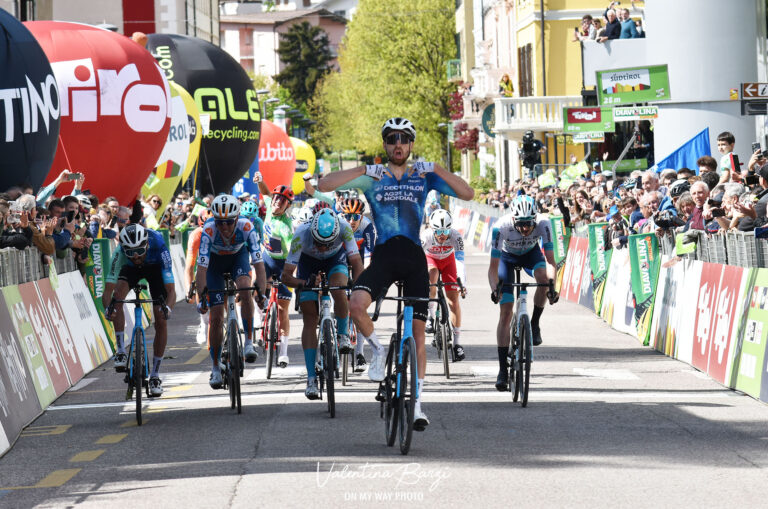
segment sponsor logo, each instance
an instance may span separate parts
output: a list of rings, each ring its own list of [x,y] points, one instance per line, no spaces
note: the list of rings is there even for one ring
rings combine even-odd
[[[5,135],[4,142],[14,142],[17,118],[16,113],[21,115],[22,130],[23,134],[36,133],[44,123],[46,133],[49,133],[51,119],[58,119],[60,115],[60,101],[56,81],[53,75],[49,73],[44,81],[39,83],[39,92],[35,84],[30,80],[29,76],[24,76],[26,85],[18,88],[0,89],[0,114],[4,116],[4,122],[0,122],[0,128],[5,127]],[[16,100],[16,107],[13,106]]]
[[[294,159],[294,150],[292,146],[286,146],[285,142],[280,142],[274,145],[268,142],[266,142],[264,146],[259,146],[259,162],[288,161]]]
[[[245,91],[245,97],[247,106],[247,110],[243,111],[238,111],[235,107],[232,89],[228,87],[222,90],[210,87],[204,87],[194,90],[194,99],[201,114],[209,114],[211,120],[226,120],[229,118],[233,120],[250,120],[256,122],[261,121],[259,104],[257,99],[255,90],[250,88]]]
[[[650,239],[644,238],[637,243],[637,250],[640,269],[640,276],[643,294],[647,296],[651,295],[653,291],[650,279],[650,273],[649,258],[652,258],[650,247]]]
[[[573,108],[568,110],[567,114],[568,116],[568,123],[595,123],[601,121],[601,108]]]

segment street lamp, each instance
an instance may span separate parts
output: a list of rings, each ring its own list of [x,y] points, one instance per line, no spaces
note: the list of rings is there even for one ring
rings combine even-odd
[[[263,119],[266,115],[266,107],[263,101],[260,100],[261,106],[261,118]],[[256,90],[257,97],[258,96],[264,95],[269,93],[271,92],[267,89],[258,89],[260,90]]]
[[[266,105],[268,104],[272,104],[280,102],[280,99],[273,97],[266,99],[263,104],[264,104],[264,114],[263,118],[266,118]]]
[[[439,123],[436,127],[446,127],[446,154],[447,170],[452,173],[452,165],[450,145],[449,137],[449,133],[450,125],[447,123]]]

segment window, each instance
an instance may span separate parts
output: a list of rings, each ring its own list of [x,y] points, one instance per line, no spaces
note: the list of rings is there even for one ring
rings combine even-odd
[[[533,92],[532,45],[529,43],[518,49],[518,88],[520,97],[532,96]]]

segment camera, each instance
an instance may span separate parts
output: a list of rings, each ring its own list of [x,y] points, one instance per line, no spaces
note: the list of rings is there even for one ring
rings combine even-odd
[[[655,220],[655,224],[661,228],[673,228],[685,225],[686,223],[682,219],[675,215],[669,210],[665,210],[663,211],[659,211]]]
[[[752,174],[754,175],[747,175],[744,180],[747,186],[751,186],[755,185],[759,183],[759,177],[760,176]]]
[[[711,198],[709,198],[707,202],[707,204],[711,207],[721,207],[722,205],[722,200],[715,200]]]
[[[712,218],[725,217],[725,211],[723,208],[719,207],[717,208],[712,208],[711,211]]]

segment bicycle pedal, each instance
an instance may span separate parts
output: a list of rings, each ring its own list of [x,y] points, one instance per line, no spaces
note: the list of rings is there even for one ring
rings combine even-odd
[[[115,367],[115,370],[117,373],[121,373],[126,372],[126,367],[124,366],[118,366],[120,367]]]

